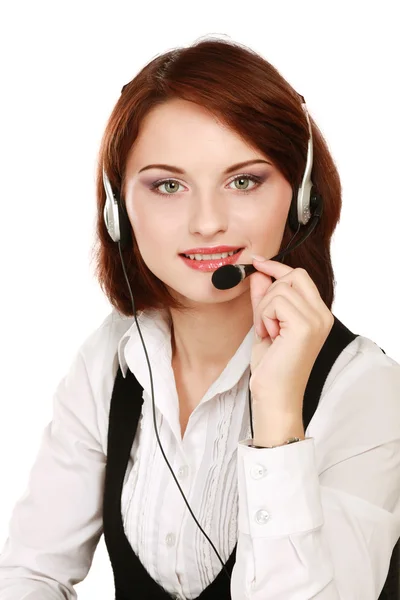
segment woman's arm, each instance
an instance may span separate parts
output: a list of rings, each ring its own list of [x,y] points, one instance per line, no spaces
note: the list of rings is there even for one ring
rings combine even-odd
[[[96,408],[82,355],[78,352],[67,375],[61,380],[54,395],[52,420],[44,430],[39,451],[30,474],[28,486],[24,494],[15,505],[9,525],[9,536],[0,556],[0,600],[75,600],[77,596],[73,586],[85,578],[90,568],[94,552],[102,533],[102,495],[106,458],[101,447],[97,425]]]
[[[377,600],[384,584],[393,548],[400,535],[400,365],[373,365],[367,369],[340,375],[321,401],[307,431],[305,440],[273,449],[257,449],[246,447],[250,440],[238,443],[239,536],[236,560],[232,576],[231,591],[233,600],[308,600],[312,598],[319,600]]]

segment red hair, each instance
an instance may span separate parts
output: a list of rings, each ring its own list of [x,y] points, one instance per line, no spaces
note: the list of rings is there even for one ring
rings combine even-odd
[[[97,211],[96,241],[92,251],[96,264],[96,276],[104,293],[115,308],[125,316],[133,316],[131,299],[122,268],[118,246],[109,236],[102,216],[106,198],[103,186],[102,169],[104,165],[113,189],[119,193],[123,201],[127,157],[137,137],[141,121],[151,109],[172,99],[178,98],[196,103],[206,109],[270,159],[297,193],[305,170],[309,134],[307,120],[301,106],[302,98],[269,62],[250,49],[235,42],[217,39],[206,39],[187,47],[172,50],[153,59],[125,86],[108,120],[99,150],[96,187]],[[302,267],[309,273],[326,305],[331,308],[334,297],[334,278],[330,253],[330,241],[340,216],[342,200],[339,174],[322,134],[310,115],[313,138],[313,165],[311,178],[316,189],[323,197],[324,209],[320,222],[304,243],[285,257],[285,263],[293,268]],[[147,267],[142,259],[132,230],[132,247],[123,251],[124,262],[134,298],[136,310],[165,307],[182,308],[181,304],[172,297],[164,284]],[[280,250],[286,247],[294,234],[286,223]]]

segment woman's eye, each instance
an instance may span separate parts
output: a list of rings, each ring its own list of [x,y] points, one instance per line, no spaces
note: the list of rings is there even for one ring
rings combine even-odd
[[[256,184],[260,183],[261,179],[257,177],[249,175],[239,175],[231,181],[229,185],[233,183],[239,185],[234,187],[239,191],[247,191],[252,189],[257,186],[248,187],[248,182],[250,181]],[[243,184],[244,181],[245,183],[244,187],[241,187]]]
[[[176,192],[180,185],[178,181],[170,179],[171,180],[166,180],[159,182],[155,182],[155,183],[151,185],[151,189],[156,191],[158,193],[165,195],[170,195]],[[171,193],[169,192],[165,193],[160,191],[157,189],[161,186],[171,186]]]
[[[239,175],[234,178],[228,185],[229,187],[233,182],[235,185],[236,191],[246,193],[256,187],[262,182],[262,178],[252,175]],[[172,195],[179,190],[180,183],[176,180],[172,179],[166,179],[168,180],[157,181],[151,184],[151,189],[157,193],[164,195]],[[160,191],[160,186],[167,186],[170,188],[164,188],[164,192]],[[249,181],[255,184],[249,188]],[[231,187],[230,189],[235,189]]]

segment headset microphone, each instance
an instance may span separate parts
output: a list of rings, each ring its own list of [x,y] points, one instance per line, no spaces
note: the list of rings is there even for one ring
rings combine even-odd
[[[132,247],[132,229],[123,200],[113,189],[103,166],[102,174],[106,198],[103,215],[106,228],[110,237],[118,246],[123,271],[131,299],[133,314],[144,350],[149,369],[151,390],[152,394],[153,421],[156,437],[162,454],[193,519],[214,550],[220,562],[230,581],[230,575],[216,548],[196,519],[163,450],[156,426],[153,380],[149,358],[137,318],[134,300],[127,272],[125,267],[122,250]],[[305,100],[301,95],[302,102],[301,106],[308,122],[309,138],[306,165],[302,182],[298,190],[297,197],[293,194],[288,220],[291,230],[295,232],[286,249],[270,260],[279,260],[300,245],[311,233],[317,224],[322,214],[323,205],[322,198],[313,188],[311,173],[313,162],[313,150],[312,131]],[[225,265],[216,270],[212,276],[212,282],[217,289],[228,289],[235,286],[248,276],[256,271],[252,264],[245,265]],[[303,236],[296,243],[290,246],[302,226],[307,225],[311,218],[310,224],[306,229]],[[251,394],[249,388],[248,395],[251,435],[254,439],[251,402]]]

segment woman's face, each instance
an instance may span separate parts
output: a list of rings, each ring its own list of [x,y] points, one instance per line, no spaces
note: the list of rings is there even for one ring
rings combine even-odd
[[[186,304],[227,302],[249,291],[249,278],[229,290],[217,290],[211,282],[212,273],[191,269],[179,255],[188,249],[202,247],[211,248],[222,244],[243,249],[238,262],[245,264],[252,264],[251,254],[258,254],[270,258],[278,253],[283,235],[292,196],[291,185],[265,156],[250,146],[239,136],[198,105],[179,99],[174,99],[154,108],[142,122],[138,136],[129,154],[126,169],[125,199],[127,211],[142,257],[149,270],[164,282],[173,296]],[[241,167],[226,173],[234,164],[258,159],[262,162]],[[178,173],[171,168],[144,168],[153,164],[164,164],[180,168],[183,173]],[[251,180],[250,175],[260,179],[258,183]],[[161,183],[165,178],[173,181]]]

